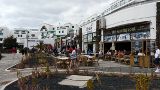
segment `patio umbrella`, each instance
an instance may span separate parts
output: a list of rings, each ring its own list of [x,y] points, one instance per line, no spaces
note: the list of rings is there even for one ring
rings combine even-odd
[[[115,46],[114,42],[112,42],[112,46],[111,46],[110,50],[115,50]]]

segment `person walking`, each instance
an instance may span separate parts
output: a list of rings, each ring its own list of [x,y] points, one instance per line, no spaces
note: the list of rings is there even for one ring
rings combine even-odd
[[[12,50],[13,56],[13,60],[16,56],[16,51],[17,51],[15,47],[13,47]]]
[[[71,54],[70,55],[71,62],[70,63],[70,68],[71,70],[72,66],[77,66],[76,62],[77,58],[77,55],[75,47],[73,45],[72,49],[73,49]]]
[[[155,72],[158,72],[156,73],[160,72],[160,67],[159,69],[160,63],[160,48],[159,50],[158,46],[156,46],[155,58],[155,62],[156,68]]]

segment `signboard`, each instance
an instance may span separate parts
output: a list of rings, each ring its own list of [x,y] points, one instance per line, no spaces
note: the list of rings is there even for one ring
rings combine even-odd
[[[112,35],[114,36],[104,36],[104,40],[105,42],[109,42],[116,41],[116,35]]]
[[[150,32],[148,31],[146,32],[142,32],[132,33],[131,35],[131,39],[135,40],[142,39],[149,39],[150,37]]]
[[[130,34],[128,33],[124,34],[121,34],[117,35],[117,41],[121,41],[130,40]]]
[[[86,34],[96,32],[96,21],[89,23],[82,27],[82,31],[83,35]]]

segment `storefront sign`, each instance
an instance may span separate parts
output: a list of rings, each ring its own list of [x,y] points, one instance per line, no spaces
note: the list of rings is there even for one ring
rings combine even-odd
[[[96,21],[89,23],[85,25],[83,29],[82,29],[85,34],[96,32]]]
[[[117,41],[121,41],[130,40],[130,34],[128,33],[124,34],[121,34],[117,35]]]
[[[150,35],[150,34],[149,30],[148,32],[142,32],[132,33],[131,35],[131,39],[135,40],[142,39],[149,39]]]
[[[104,40],[105,42],[109,42],[116,41],[116,35],[112,35],[114,36],[104,36]]]

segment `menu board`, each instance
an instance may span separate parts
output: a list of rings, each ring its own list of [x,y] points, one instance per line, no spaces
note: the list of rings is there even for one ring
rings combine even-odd
[[[131,33],[131,39],[135,40],[144,39],[149,39],[150,35],[150,34],[149,30],[148,32],[143,32]]]
[[[116,41],[116,35],[111,35],[113,36],[104,36],[104,40],[105,42],[109,42]]]
[[[117,41],[121,41],[130,40],[130,34],[128,33],[124,34],[121,34],[117,35]]]

